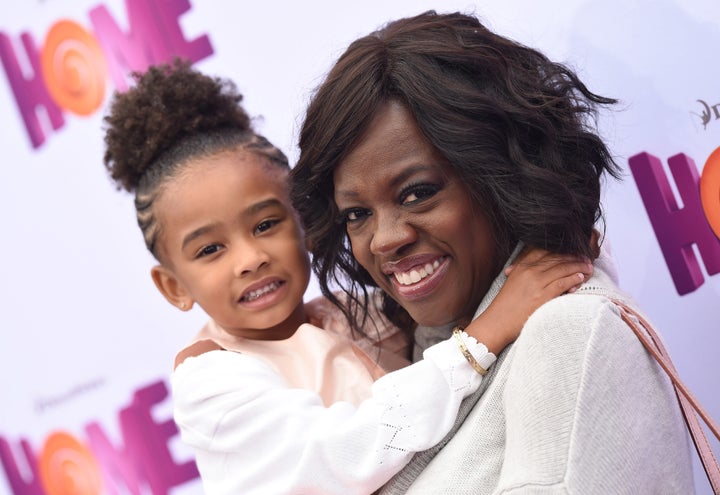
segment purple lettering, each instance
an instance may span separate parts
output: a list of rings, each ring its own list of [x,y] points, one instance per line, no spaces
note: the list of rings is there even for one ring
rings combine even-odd
[[[194,460],[189,460],[179,464],[175,462],[168,447],[168,440],[178,434],[177,427],[172,419],[157,423],[150,412],[154,405],[162,402],[168,395],[166,384],[160,381],[137,391],[130,406],[120,411],[120,424],[129,455],[134,461],[137,469],[149,483],[152,491],[155,495],[167,495],[172,487],[182,484],[199,476]]]
[[[10,486],[14,495],[45,495],[41,480],[36,456],[27,440],[23,439],[20,442],[25,458],[25,464],[29,467],[31,474],[31,478],[27,480],[23,477],[20,469],[14,457],[9,443],[4,437],[0,436],[0,460],[3,466]]]
[[[685,154],[678,154],[668,158],[668,164],[684,206],[679,208],[659,158],[644,152],[630,157],[629,165],[678,293],[683,295],[693,291],[703,284],[704,280],[698,261],[692,248],[694,243],[697,247],[709,275],[720,273],[720,241],[711,230],[705,217],[700,197],[698,172],[693,160]]]
[[[108,60],[110,73],[116,88],[120,91],[124,91],[129,87],[125,74],[134,71],[144,71],[149,65],[171,61],[176,56],[195,62],[214,53],[208,37],[204,35],[192,41],[186,42],[178,22],[178,17],[190,9],[190,4],[185,0],[126,0],[126,9],[128,17],[129,29],[127,33],[123,32],[112,17],[105,6],[98,6],[88,13],[97,38]]]
[[[141,495],[140,484],[135,467],[127,449],[118,449],[113,446],[98,423],[92,422],[85,427],[88,438],[88,442],[101,467],[107,490],[109,495],[114,495],[118,492],[115,487],[124,487],[120,492],[135,495]]]
[[[125,74],[134,71],[144,71],[151,63],[142,38],[132,29],[133,23],[139,22],[132,15],[133,10],[128,5],[128,13],[131,23],[131,28],[127,34],[123,33],[105,6],[101,5],[90,10],[89,17],[94,29],[94,33],[104,52],[107,60],[110,76],[116,88],[120,91],[128,90],[128,84]],[[129,5],[133,0],[128,0]]]
[[[88,448],[68,433],[56,432],[49,435],[40,456],[33,451],[28,441],[21,438],[20,445],[25,458],[17,458],[7,439],[0,435],[0,459],[13,495],[46,495],[46,489],[57,488],[58,483],[73,483],[77,486],[95,487],[103,485],[105,494],[112,495],[123,493],[138,495],[145,493],[144,487],[148,486],[154,495],[168,495],[173,488],[199,477],[194,460],[190,459],[179,463],[174,460],[167,442],[179,433],[173,420],[156,421],[152,414],[153,407],[168,398],[167,386],[162,380],[136,391],[130,405],[119,412],[119,421],[124,445],[114,446],[98,423],[92,422],[85,426]]]
[[[213,53],[213,49],[207,35],[203,35],[191,41],[186,40],[179,24],[178,19],[181,15],[190,10],[191,6],[189,0],[154,0],[150,3],[154,10],[163,30],[165,39],[171,47],[172,55],[187,59],[192,62],[196,62],[205,58]]]
[[[30,139],[33,148],[37,148],[44,143],[46,137],[37,115],[37,107],[44,107],[46,111],[53,129],[58,131],[64,124],[64,117],[59,107],[51,97],[45,85],[40,66],[40,61],[37,49],[31,36],[27,32],[21,35],[22,42],[34,74],[27,80],[23,74],[12,47],[12,43],[6,34],[0,32],[0,56],[18,107]]]

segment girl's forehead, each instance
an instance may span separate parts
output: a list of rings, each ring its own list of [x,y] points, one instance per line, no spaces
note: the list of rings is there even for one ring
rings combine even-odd
[[[234,150],[195,158],[184,163],[177,173],[164,184],[158,198],[161,209],[184,209],[196,204],[216,204],[220,201],[232,202],[236,207],[259,196],[275,196],[283,202],[289,204],[289,194],[288,171],[274,164],[263,156],[251,152]]]
[[[259,180],[287,184],[289,170],[275,164],[261,154],[242,148],[233,148],[226,150],[222,150],[212,154],[198,156],[188,159],[179,169],[177,177],[181,178],[189,176],[197,180],[197,176],[203,176],[217,174],[221,175],[226,174],[241,177],[246,174],[249,180]]]

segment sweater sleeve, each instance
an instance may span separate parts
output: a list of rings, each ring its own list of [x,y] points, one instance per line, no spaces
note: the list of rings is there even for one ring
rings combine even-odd
[[[172,377],[174,415],[184,441],[196,449],[196,459],[208,495],[219,493],[349,494],[367,494],[377,489],[406,464],[415,452],[426,449],[441,440],[452,426],[462,399],[477,389],[482,378],[470,365],[450,338],[426,350],[424,360],[384,376],[373,384],[371,396],[356,407],[346,402],[338,402],[326,408],[316,392],[290,387],[267,365],[257,358],[229,351],[213,351],[188,359],[177,368]],[[487,368],[495,359],[483,345],[467,339],[468,348]]]

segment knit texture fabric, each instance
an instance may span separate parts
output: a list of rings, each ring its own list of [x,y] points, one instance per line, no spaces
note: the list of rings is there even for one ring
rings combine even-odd
[[[694,493],[688,436],[674,392],[668,378],[620,317],[617,308],[608,298],[617,298],[633,306],[633,301],[617,287],[615,271],[608,253],[604,251],[595,264],[595,273],[576,294],[561,296],[543,305],[528,320],[519,338],[503,352],[476,392],[462,403],[457,421],[445,439],[435,447],[415,455],[408,465],[383,487],[382,494],[584,494],[672,494],[685,495]],[[506,278],[501,273],[478,308],[478,313],[484,311],[497,294]],[[432,330],[418,329],[425,334],[439,333]],[[425,335],[421,340],[433,341]]]

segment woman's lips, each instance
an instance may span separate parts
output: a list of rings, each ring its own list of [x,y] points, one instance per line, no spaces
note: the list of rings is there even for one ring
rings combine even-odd
[[[417,264],[411,268],[400,271],[396,270],[393,271],[390,278],[395,292],[399,297],[409,302],[424,298],[431,294],[443,281],[447,272],[449,264],[449,259],[446,255],[421,264]]]
[[[437,259],[432,262],[429,262],[424,265],[405,272],[395,272],[393,275],[398,283],[401,285],[406,286],[414,284],[431,275],[440,267],[440,259]]]

